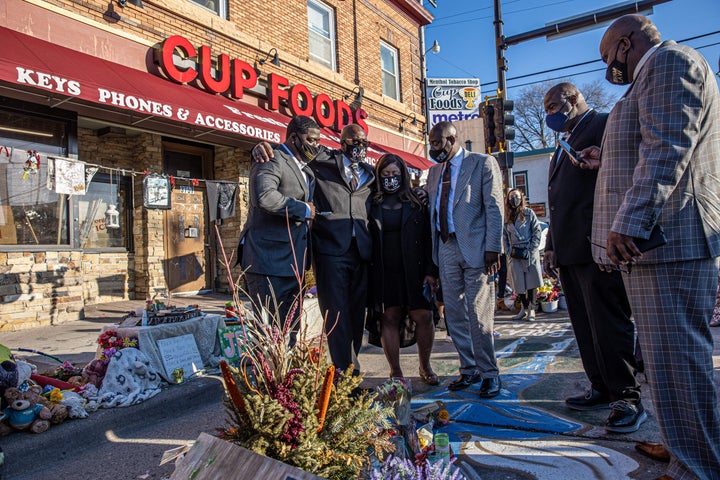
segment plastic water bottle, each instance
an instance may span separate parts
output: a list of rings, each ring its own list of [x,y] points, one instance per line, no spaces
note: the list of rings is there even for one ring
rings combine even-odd
[[[449,437],[447,433],[437,433],[434,435],[435,453],[437,460],[446,462],[449,461],[450,454],[449,445]]]

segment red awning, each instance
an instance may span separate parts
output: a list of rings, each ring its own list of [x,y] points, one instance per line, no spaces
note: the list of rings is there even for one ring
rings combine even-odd
[[[257,106],[208,93],[187,85],[180,85],[154,75],[47,42],[0,26],[0,43],[3,47],[3,53],[0,57],[0,81],[19,85],[24,90],[40,91],[59,102],[54,105],[91,102],[109,111],[133,112],[131,124],[136,125],[147,120],[166,123],[175,122],[191,125],[194,133],[189,138],[220,134],[224,137],[249,137],[276,143],[284,141],[288,117],[279,113],[265,110]],[[425,171],[427,160],[413,154],[401,154],[412,167]],[[323,129],[323,143],[332,148],[339,147],[339,135],[328,129]],[[379,149],[394,153],[398,151],[378,145]]]

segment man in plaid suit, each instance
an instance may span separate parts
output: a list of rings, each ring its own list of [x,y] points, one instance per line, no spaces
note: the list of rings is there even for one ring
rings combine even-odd
[[[704,58],[693,49],[670,41],[661,42],[659,31],[650,20],[640,15],[629,15],[620,18],[609,27],[600,44],[601,57],[608,66],[606,77],[611,83],[631,85],[610,113],[599,157],[600,164],[595,193],[592,239],[593,255],[602,268],[621,268],[627,293],[636,320],[653,402],[664,443],[672,456],[667,471],[660,479],[720,479],[720,413],[713,381],[713,342],[709,327],[717,290],[720,247],[720,96],[713,72]],[[659,223],[667,236],[666,245],[641,253],[637,246]],[[583,151],[581,156],[597,164],[597,151]]]
[[[499,265],[499,255],[502,250],[503,200],[501,174],[496,160],[490,156],[466,151],[459,145],[455,126],[449,122],[439,122],[429,132],[430,156],[438,163],[429,170],[427,185],[431,221],[433,261],[439,266],[441,287],[443,291],[446,325],[460,358],[460,376],[448,385],[449,390],[461,390],[480,382],[479,394],[480,398],[493,398],[501,392],[501,384],[494,350],[493,335],[495,290],[493,276]]]

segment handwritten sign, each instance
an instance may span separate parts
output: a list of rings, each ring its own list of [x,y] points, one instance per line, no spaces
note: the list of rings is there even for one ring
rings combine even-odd
[[[223,355],[229,365],[238,366],[241,355],[246,351],[245,338],[245,334],[241,325],[237,325],[235,326],[227,326],[222,328],[218,328],[218,335]]]
[[[173,377],[172,372],[177,368],[182,368],[184,371],[184,377],[188,378],[195,373],[204,367],[194,336],[190,334],[180,336],[162,339],[157,341],[158,348],[160,352],[164,368],[166,373],[165,378],[172,379]]]

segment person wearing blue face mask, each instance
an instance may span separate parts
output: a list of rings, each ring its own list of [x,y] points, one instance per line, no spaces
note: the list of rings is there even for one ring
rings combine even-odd
[[[434,326],[432,316],[432,293],[435,288],[438,271],[432,260],[429,216],[427,208],[410,187],[410,179],[406,163],[400,156],[387,154],[379,158],[375,169],[377,186],[370,211],[369,228],[372,238],[373,251],[369,268],[369,305],[372,313],[368,319],[367,328],[376,338],[379,330],[382,347],[390,368],[390,377],[403,377],[399,357],[399,348],[412,345],[416,340],[418,348],[420,378],[428,385],[437,385],[440,381],[430,366],[430,357],[434,339]],[[377,345],[371,334],[368,340]]]
[[[586,393],[566,398],[567,407],[574,410],[612,409],[605,425],[608,432],[627,433],[637,430],[646,417],[640,398],[640,387],[634,375],[634,325],[631,319],[631,312],[620,271],[601,271],[593,260],[589,238],[591,230],[595,185],[598,171],[579,168],[567,152],[558,147],[550,162],[548,180],[549,224],[543,261],[544,271],[553,277],[559,273],[584,369],[590,383]],[[552,87],[543,98],[547,125],[563,137],[577,151],[600,144],[605,129],[608,115],[589,108],[581,92],[571,83],[561,83]]]

